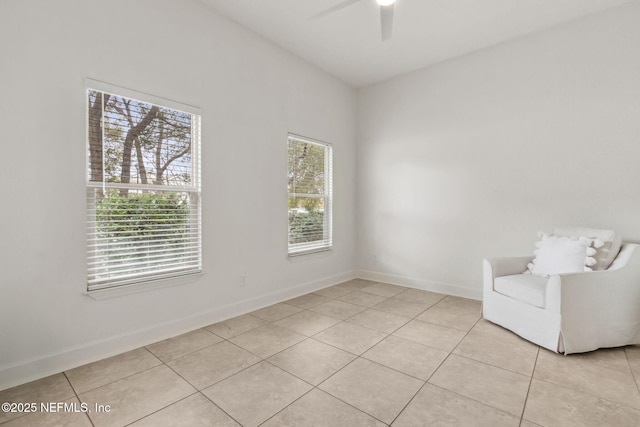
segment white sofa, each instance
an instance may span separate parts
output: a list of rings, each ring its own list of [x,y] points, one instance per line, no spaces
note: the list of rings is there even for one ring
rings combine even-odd
[[[555,275],[543,277],[523,273],[533,257],[490,258],[484,260],[483,317],[488,320],[512,331],[524,338],[552,351],[565,354],[591,351],[600,348],[616,347],[633,344],[640,344],[640,249],[638,244],[623,244],[619,253],[609,268],[605,270]]]

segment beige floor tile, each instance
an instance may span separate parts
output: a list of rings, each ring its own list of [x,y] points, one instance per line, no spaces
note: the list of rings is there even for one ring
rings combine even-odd
[[[308,309],[316,306],[325,302],[329,301],[329,298],[311,293],[286,301],[287,304],[293,305],[304,309]]]
[[[315,389],[308,393],[298,400],[289,406],[262,425],[264,427],[299,427],[303,426],[326,427],[346,426],[379,427],[383,427],[386,425],[379,421],[343,402],[322,391]]]
[[[352,354],[312,339],[307,339],[269,358],[268,361],[288,372],[316,386],[323,381],[353,360],[356,356]]]
[[[245,314],[231,319],[208,326],[206,329],[224,338],[228,339],[234,336],[244,333],[262,326],[266,324],[266,321],[248,314]]]
[[[222,338],[205,329],[200,329],[165,340],[147,346],[147,349],[162,361],[166,362],[193,352],[222,341]]]
[[[162,365],[101,387],[80,395],[80,400],[88,404],[91,409],[97,404],[102,405],[110,405],[110,412],[90,412],[89,416],[96,427],[107,426],[122,426],[137,420],[180,400],[197,391],[183,379],[165,365]]]
[[[340,322],[341,320],[322,315],[312,311],[306,310],[275,322],[276,325],[284,327],[293,331],[307,336],[311,336],[328,328]]]
[[[637,427],[640,423],[640,411],[613,403],[604,399],[570,389],[534,379],[532,382],[523,418],[543,426],[583,427],[590,426],[598,427],[605,426],[628,427]]]
[[[167,407],[144,418],[130,425],[136,427],[173,427],[178,426],[201,427],[241,427],[234,420],[202,394],[197,393]]]
[[[408,289],[408,288],[400,286],[382,283],[376,282],[366,287],[361,289],[361,291],[366,292],[385,297],[389,298],[399,294],[404,291]]]
[[[305,339],[305,336],[294,332],[290,330],[274,324],[270,324],[241,335],[231,338],[230,341],[239,346],[263,359],[271,356]]]
[[[325,303],[319,305],[310,309],[311,310],[324,315],[338,319],[343,320],[353,316],[358,313],[365,310],[366,308],[361,306],[340,301],[336,300],[332,300]]]
[[[606,399],[621,404],[640,409],[640,393],[631,373],[630,369],[626,372],[606,367],[602,364],[602,357],[595,352],[582,355],[571,355],[565,356],[553,353],[542,349],[538,356],[533,377],[537,379]],[[592,361],[589,356],[593,357]]]
[[[347,366],[319,386],[319,388],[348,403],[376,418],[388,424],[392,422],[405,406],[409,402],[424,383],[419,380],[373,362],[360,358]]]
[[[353,291],[354,290],[350,289],[336,285],[319,290],[313,292],[314,294],[323,296],[327,298],[333,299],[341,297]]]
[[[226,412],[246,427],[256,426],[265,421],[311,389],[310,385],[301,380],[266,362],[262,362],[204,390],[203,393]]]
[[[57,374],[34,381],[15,387],[0,391],[0,403],[20,403],[33,402],[39,404],[42,402],[55,402],[67,400],[75,396],[73,389],[63,374]],[[0,424],[11,419],[20,418],[25,415],[21,413],[8,412],[0,411]]]
[[[482,310],[482,301],[478,300],[471,299],[453,296],[447,296],[439,302],[438,301],[438,305],[442,307],[455,307],[467,310],[471,312],[475,311],[476,313],[481,314]]]
[[[519,427],[520,418],[430,384],[426,384],[423,388],[396,420],[393,424],[394,427],[443,426],[505,427]]]
[[[168,365],[198,389],[202,389],[236,373],[260,361],[258,357],[226,341],[211,346],[174,360],[168,363]]]
[[[66,374],[77,393],[79,394],[113,382],[162,364],[157,358],[145,348],[138,348],[138,349],[92,363],[67,371]]]
[[[308,425],[382,425],[393,422],[393,426],[452,425],[516,425],[524,407],[525,411],[520,427],[561,426],[640,426],[640,345],[565,356],[541,349],[506,329],[480,318],[481,302],[382,283],[356,279],[309,294],[185,334],[18,387],[0,391],[0,402],[71,402],[97,403],[112,406],[110,413],[48,413],[22,414],[0,413],[0,424],[11,426],[58,425],[72,427],[133,424],[137,426],[200,425],[256,425],[265,421],[267,426]],[[74,388],[81,396],[75,401]],[[419,307],[429,309],[415,314]]]
[[[446,295],[432,292],[415,289],[408,289],[396,295],[395,298],[424,305],[426,309],[427,308],[435,304],[447,296]]]
[[[84,413],[80,401],[75,398],[64,401],[50,401],[56,405],[59,403],[69,405],[60,407],[52,406],[56,412],[41,411],[39,404],[36,412],[26,414],[1,425],[4,427],[47,427],[51,426],[62,427],[93,427],[86,413]]]
[[[434,305],[415,318],[416,319],[464,331],[469,331],[477,322],[481,316],[480,312],[475,307],[468,305],[455,305],[449,306],[439,305],[443,302],[441,302]]]
[[[375,305],[373,308],[384,311],[403,316],[412,318],[424,311],[427,307],[426,305],[414,302],[411,302],[396,298],[390,298],[380,303]]]
[[[361,279],[355,279],[336,285],[338,287],[353,291],[360,290],[369,286],[375,283],[375,282],[367,280]]]
[[[459,330],[416,320],[413,320],[408,323],[393,333],[393,335],[410,340],[438,349],[449,352],[460,342],[465,335],[465,333]]]
[[[612,348],[610,349],[601,349],[585,353],[573,354],[566,356],[574,360],[579,360],[580,362],[609,369],[613,369],[628,375],[631,370],[628,358],[624,348]],[[548,349],[543,351],[548,352]]]
[[[376,305],[388,298],[384,297],[370,293],[358,291],[355,291],[341,297],[337,299],[344,302],[345,302],[362,306],[366,307],[370,307]]]
[[[388,333],[392,333],[393,332],[411,320],[410,318],[374,309],[368,309],[346,320],[346,322],[355,324]]]
[[[433,384],[509,413],[516,416],[520,416],[525,402],[530,381],[529,377],[451,354],[428,381]]]
[[[284,303],[279,303],[261,309],[250,313],[251,315],[259,318],[268,322],[274,322],[284,318],[302,311],[302,309],[298,307]]]
[[[426,381],[448,355],[447,352],[431,348],[415,342],[392,336],[389,336],[361,356],[365,358],[399,371],[422,380]]]
[[[492,335],[472,330],[465,336],[452,353],[455,354],[528,376],[532,375],[538,352],[538,346],[523,340],[516,342],[510,342],[501,340],[493,337]]]
[[[516,344],[523,342],[529,342],[515,333],[509,330],[491,322],[481,318],[474,326],[471,331],[479,332],[490,337],[511,343]]]
[[[342,322],[314,336],[314,339],[325,343],[357,355],[359,355],[363,353],[386,337],[387,335],[378,331],[353,324]]]

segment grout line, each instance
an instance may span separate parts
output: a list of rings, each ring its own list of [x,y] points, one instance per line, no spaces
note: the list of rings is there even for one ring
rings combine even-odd
[[[567,386],[554,383],[550,381],[538,378],[533,378],[537,381],[541,382],[573,392],[579,394],[600,400],[605,401],[613,405],[630,409],[634,411],[640,411],[640,407],[629,406],[629,404],[620,402],[619,400],[613,400],[610,398],[597,395],[583,389],[573,388]]]
[[[315,385],[293,373],[290,372],[284,369],[272,362],[266,359],[265,359],[261,362],[264,362],[285,373],[292,376],[297,379],[304,382],[314,388],[317,386]]]
[[[203,350],[221,343],[227,339],[225,339],[215,334],[209,331],[209,332],[217,337],[221,338],[221,341],[210,344],[204,346],[172,358],[167,360],[163,360],[150,349],[146,345],[144,348],[148,351],[155,357],[163,363],[168,365],[168,363],[182,358],[193,354]]]
[[[193,384],[186,378],[172,367],[167,364],[169,363],[165,363],[163,362],[166,367],[168,368],[178,376],[181,378],[191,386],[197,391],[200,391],[200,389]]]
[[[206,399],[210,402],[216,407],[218,408],[231,419],[237,423],[238,425],[242,427],[242,425],[239,420],[238,420],[217,404],[211,399],[203,393],[201,391],[197,392],[200,394]]]
[[[449,389],[436,384],[427,382],[424,386],[428,385],[437,388],[446,392],[454,394],[458,396],[464,400],[469,400],[474,402],[486,408],[490,408],[503,414],[507,415],[516,419],[518,419],[518,416],[504,410],[505,409],[498,408],[487,403],[476,399],[477,398],[470,397]]]
[[[62,374],[64,376],[68,383],[74,393],[75,397],[77,397],[79,400],[79,395],[75,388],[68,377],[66,371],[63,371]]]
[[[265,420],[258,425],[259,426],[263,425],[276,416],[284,411],[298,401],[316,389],[316,387],[312,385],[312,388],[306,392],[301,395],[293,401],[288,404],[283,408],[270,416]]]
[[[139,421],[149,417],[154,414],[159,412],[167,408],[185,400],[195,395],[199,394],[199,391],[196,390],[195,392],[177,400],[162,407],[152,412],[141,417],[126,424],[125,425],[125,426],[129,426]]]
[[[452,354],[459,346],[469,334],[474,327],[479,323],[482,318],[481,314],[480,316],[472,326],[467,330],[462,338],[456,344],[451,350],[449,353]],[[450,328],[453,329],[455,328]]]
[[[402,415],[409,405],[414,401],[417,396],[424,388],[427,384],[427,382],[424,382],[421,386],[402,408],[394,418],[389,425],[391,425],[396,422],[398,418]]]
[[[631,365],[631,363],[629,359],[629,354],[628,356],[627,349],[629,347],[625,347],[623,351],[624,351],[625,357],[627,361],[627,364],[630,370],[633,379],[636,384],[636,387],[640,393],[640,381],[639,383],[640,378],[636,377],[636,375]]]
[[[91,389],[89,389],[78,394],[77,393],[78,397],[87,393],[92,392],[101,388],[132,377],[136,375],[140,374],[161,366],[166,364],[158,359],[160,363],[156,365],[148,367],[130,374],[98,386]],[[96,363],[98,362],[93,362]]]
[[[350,365],[354,363],[359,359],[361,359],[361,356],[357,356],[351,361],[335,372],[328,377],[317,385],[316,387],[319,391],[323,392],[340,401],[355,409],[360,412],[365,414],[372,418],[381,422],[385,425],[390,425],[371,414],[357,407],[337,396],[319,387],[323,384],[328,381],[346,368]]]
[[[82,401],[78,393],[68,377],[66,371],[63,371],[62,373],[66,379],[73,391],[77,400],[82,403]],[[95,425],[88,412],[86,412],[85,415],[86,417],[89,421],[92,426],[95,427]]]
[[[519,425],[521,426],[524,419],[524,415],[528,401],[530,391],[538,359],[540,352],[540,348],[539,346],[536,353],[536,357],[534,362],[534,366],[529,380],[529,384],[525,398],[524,404],[521,412],[520,421]]]

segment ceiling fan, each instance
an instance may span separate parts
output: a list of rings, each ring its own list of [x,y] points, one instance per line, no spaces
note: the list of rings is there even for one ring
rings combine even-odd
[[[375,0],[380,7],[381,31],[382,41],[386,41],[390,39],[392,35],[393,17],[395,0]],[[311,17],[310,19],[317,19],[329,15],[354,4],[365,0],[345,0]]]

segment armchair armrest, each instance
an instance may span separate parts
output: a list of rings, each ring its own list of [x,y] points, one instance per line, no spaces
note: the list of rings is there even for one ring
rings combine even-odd
[[[640,245],[634,244],[625,244],[616,261],[620,264],[614,268],[598,271],[562,274],[557,276],[559,285],[556,289],[548,290],[547,293],[555,293],[557,298],[562,301],[563,311],[567,308],[573,308],[576,303],[578,309],[588,306],[596,310],[603,310],[608,314],[611,307],[608,303],[627,301],[631,294],[640,294],[640,250],[636,250]]]
[[[640,252],[636,244],[627,244],[620,256],[622,265],[615,269],[591,272],[563,274],[551,277],[547,289],[547,308],[562,314],[562,324],[561,328],[564,338],[565,351],[569,353],[587,351],[600,347],[613,347],[640,342]]]
[[[527,264],[532,260],[532,256],[526,256],[522,257],[500,257],[484,259],[483,262],[483,288],[485,292],[489,291],[493,291],[493,282],[496,277],[504,276],[522,273],[527,269]]]
[[[490,269],[492,273],[492,278],[522,273],[527,270],[527,265],[532,261],[532,256],[524,256],[520,257],[501,257],[489,258],[484,260],[484,266],[485,270]]]

